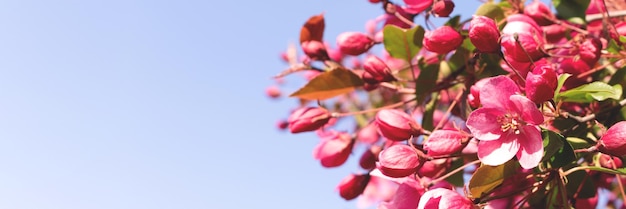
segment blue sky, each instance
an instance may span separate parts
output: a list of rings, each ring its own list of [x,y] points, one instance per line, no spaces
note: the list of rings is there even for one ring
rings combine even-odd
[[[291,135],[276,130],[274,122],[287,116],[288,110],[297,103],[294,99],[271,100],[265,97],[264,89],[273,83],[270,77],[287,67],[277,58],[290,42],[296,42],[301,25],[310,16],[324,12],[327,20],[326,39],[333,43],[337,34],[346,31],[363,31],[365,21],[380,14],[379,6],[370,4],[363,0],[329,1],[296,1],[274,0],[261,1],[139,0],[71,0],[49,1],[22,0],[0,2],[0,198],[0,208],[23,209],[63,209],[212,208],[355,208],[355,202],[345,202],[335,191],[335,185],[346,175],[358,169],[354,159],[341,168],[325,169],[312,157],[312,149],[319,140],[312,134]],[[478,1],[457,3],[458,13],[468,8],[475,9]],[[285,93],[296,90],[303,82],[287,82],[284,87]]]

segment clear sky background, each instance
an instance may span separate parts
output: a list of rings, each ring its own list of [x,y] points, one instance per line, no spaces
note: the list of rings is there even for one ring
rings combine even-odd
[[[0,2],[0,209],[201,209],[272,208],[281,209],[356,208],[356,203],[343,201],[335,191],[336,184],[345,176],[358,169],[354,159],[341,168],[325,169],[312,157],[312,150],[319,140],[314,134],[291,135],[277,130],[275,124],[278,119],[286,118],[289,110],[296,105],[295,99],[270,100],[264,94],[265,88],[274,82],[269,78],[286,67],[278,57],[290,42],[297,42],[300,27],[308,17],[325,11],[327,23],[326,39],[334,44],[335,36],[344,31],[363,31],[365,22],[381,14],[379,6],[370,4],[365,0],[343,0],[297,1],[277,0],[255,1],[149,0],[64,0],[54,1],[20,0]],[[457,12],[473,13],[479,1],[457,1]],[[282,88],[289,94],[301,86],[303,82],[288,82]]]

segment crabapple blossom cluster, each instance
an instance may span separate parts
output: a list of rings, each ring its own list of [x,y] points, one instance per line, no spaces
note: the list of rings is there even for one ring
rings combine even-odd
[[[358,158],[359,168],[338,182],[338,195],[347,200],[358,199],[360,208],[370,206],[385,209],[410,208],[594,208],[599,207],[626,208],[626,169],[622,163],[626,152],[626,100],[623,93],[626,86],[626,4],[607,0],[568,1],[506,0],[485,2],[465,19],[453,12],[463,1],[441,0],[404,0],[400,2],[385,0],[368,0],[371,5],[380,8],[380,14],[365,24],[364,30],[343,32],[333,39],[324,38],[325,20],[323,14],[311,16],[301,28],[299,46],[290,48],[281,56],[289,67],[275,76],[276,83],[265,90],[270,99],[282,99],[284,77],[300,74],[306,82],[300,89],[290,91],[289,97],[298,98],[299,104],[276,126],[293,134],[312,133],[321,138],[312,155],[324,167],[331,168],[344,165],[352,157]],[[423,26],[414,21],[419,15],[427,21]],[[443,20],[441,25],[432,24],[431,19]]]

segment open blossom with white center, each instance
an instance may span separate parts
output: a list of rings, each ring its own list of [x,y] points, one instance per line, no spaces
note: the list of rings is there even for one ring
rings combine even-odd
[[[520,94],[520,90],[511,78],[504,76],[496,76],[488,79],[481,90],[479,96],[482,107],[472,112],[469,116],[467,122],[467,126],[474,137],[479,140],[478,149],[478,157],[482,163],[493,166],[500,165],[517,156],[520,164],[523,168],[528,169],[536,167],[542,158],[543,152],[543,147],[541,133],[538,126],[544,121],[542,114],[531,100]]]

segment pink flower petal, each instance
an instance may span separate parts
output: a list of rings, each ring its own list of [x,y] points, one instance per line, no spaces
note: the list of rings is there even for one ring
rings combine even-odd
[[[534,125],[538,125],[544,122],[544,118],[543,115],[532,101],[526,97],[521,95],[513,95],[509,97],[510,101],[508,104],[510,110],[514,110],[516,112],[521,115],[522,119],[526,122]]]
[[[501,129],[500,124],[497,120],[498,116],[505,114],[501,109],[493,108],[480,108],[470,113],[466,125],[471,132],[474,137],[480,140],[488,141],[493,140],[500,139],[503,133]]]
[[[535,126],[526,125],[521,127],[522,129],[521,135],[517,135],[518,137],[518,141],[520,145],[520,149],[518,153],[517,152],[517,157],[522,168],[527,169],[531,169],[537,166],[541,160],[543,156],[543,144],[541,134],[539,129]]]
[[[480,160],[483,164],[494,166],[500,165],[506,162],[514,157],[520,148],[520,144],[516,138],[514,133],[505,133],[499,140],[489,141],[479,141],[477,154]]]
[[[494,108],[500,108],[504,109],[506,104],[512,94],[513,95],[519,93],[520,91],[518,87],[514,81],[508,77],[504,76],[496,76],[489,79],[480,90],[479,96],[483,107]]]

